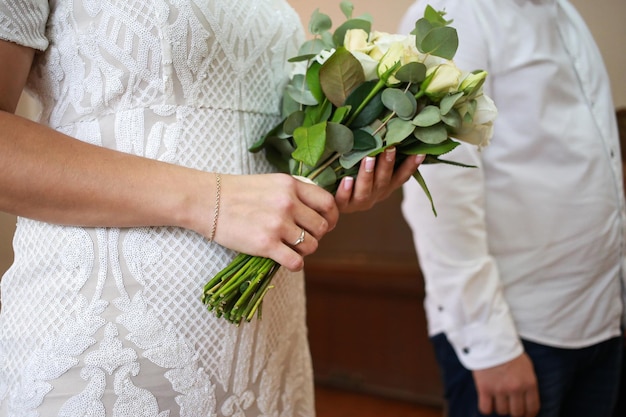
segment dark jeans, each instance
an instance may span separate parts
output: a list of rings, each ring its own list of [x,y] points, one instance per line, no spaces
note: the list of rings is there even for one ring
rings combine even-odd
[[[538,382],[541,406],[538,417],[611,417],[618,393],[622,355],[622,338],[618,337],[589,347],[580,349],[563,349],[550,347],[523,340],[525,350],[533,362]],[[485,416],[478,412],[477,395],[472,373],[462,366],[444,334],[440,334],[431,338],[442,374],[449,417],[474,417]]]

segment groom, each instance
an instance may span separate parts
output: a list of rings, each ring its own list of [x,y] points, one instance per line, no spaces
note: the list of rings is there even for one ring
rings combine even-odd
[[[406,183],[402,210],[413,231],[419,260],[426,282],[426,308],[430,334],[443,376],[450,417],[496,415],[558,417],[610,417],[616,400],[622,348],[621,327],[623,312],[622,286],[626,227],[619,142],[608,77],[595,42],[579,15],[567,0],[430,0],[427,4],[444,11],[458,31],[461,42],[455,60],[460,68],[481,68],[490,72],[485,90],[500,109],[491,145],[479,152],[468,146],[459,146],[449,158],[477,166],[476,170],[444,166],[420,168],[431,190],[440,215],[436,218],[414,182]],[[427,1],[419,1],[406,12],[400,33],[412,31],[411,24],[422,14]]]

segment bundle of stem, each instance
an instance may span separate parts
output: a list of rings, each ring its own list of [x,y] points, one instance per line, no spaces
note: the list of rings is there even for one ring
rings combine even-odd
[[[251,321],[255,314],[260,318],[262,314],[262,301],[266,293],[272,288],[270,284],[280,265],[272,259],[239,253],[232,262],[204,286],[202,301],[207,307],[209,311],[214,311],[217,317],[222,317],[230,322],[238,325],[243,321]]]

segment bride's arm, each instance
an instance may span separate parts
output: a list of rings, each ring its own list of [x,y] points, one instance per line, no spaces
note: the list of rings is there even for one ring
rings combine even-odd
[[[90,226],[118,226],[171,225],[188,227],[205,234],[210,222],[199,215],[198,210],[210,212],[213,202],[210,195],[214,185],[213,175],[118,152],[82,142],[39,124],[12,114],[16,107],[32,61],[33,50],[8,42],[0,41],[0,91],[6,92],[0,99],[0,210],[23,216],[54,223]],[[204,188],[207,192],[199,193]]]
[[[0,99],[0,211],[53,223],[70,225],[123,227],[138,226],[176,226],[190,229],[210,237],[216,200],[216,178],[214,174],[132,155],[88,144],[13,114],[32,63],[33,50],[0,40],[0,91],[6,92]],[[214,241],[232,249],[251,254],[270,257],[290,269],[301,269],[303,264],[302,256],[312,253],[317,247],[317,241],[336,224],[338,211],[331,195],[318,187],[302,183],[282,174],[271,175],[222,176],[221,205]],[[290,245],[299,237],[302,226],[308,232],[304,242],[295,248]]]

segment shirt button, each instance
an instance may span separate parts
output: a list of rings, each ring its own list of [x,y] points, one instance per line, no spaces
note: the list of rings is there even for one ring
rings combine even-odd
[[[443,306],[438,306],[438,311],[441,312],[444,310]]]
[[[468,354],[470,353],[470,349],[468,347],[464,347],[462,350],[462,351],[464,354]]]

